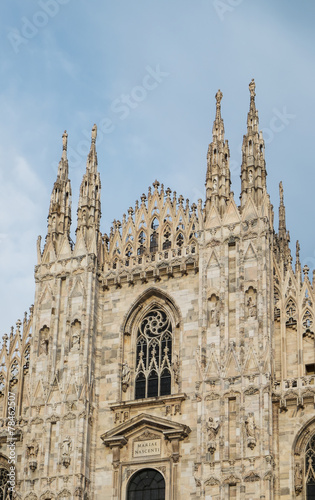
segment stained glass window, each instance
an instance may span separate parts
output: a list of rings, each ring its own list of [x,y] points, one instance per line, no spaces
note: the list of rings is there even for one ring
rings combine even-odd
[[[139,399],[147,397],[153,397],[171,394],[171,374],[172,352],[172,324],[166,313],[162,309],[155,308],[146,314],[139,327],[137,338],[136,365],[135,390],[135,398]]]

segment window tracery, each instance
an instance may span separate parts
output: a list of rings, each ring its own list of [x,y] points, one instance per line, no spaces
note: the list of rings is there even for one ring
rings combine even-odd
[[[162,248],[163,250],[167,250],[171,248],[171,231],[169,226],[166,226],[163,233],[163,243]]]
[[[157,252],[158,248],[158,231],[159,223],[156,217],[152,221],[151,226],[152,232],[150,236],[150,253],[154,253]]]
[[[154,307],[144,317],[139,326],[137,336],[135,387],[135,399],[141,399],[147,397],[153,397],[171,394],[171,383],[172,379],[171,375],[172,357],[172,325],[170,320],[166,313],[158,307]]]
[[[13,498],[13,494],[9,489],[10,486],[8,474],[8,470],[4,468],[0,468],[0,500],[10,500]]]
[[[5,381],[3,375],[0,375],[0,398],[2,398],[4,394],[5,385]]]
[[[15,385],[17,384],[18,380],[19,368],[17,360],[15,359],[12,364],[11,366],[10,375],[10,381],[9,383],[10,389]]]
[[[306,492],[306,496],[307,500],[313,499],[315,495],[315,435],[313,435],[306,447],[305,460],[305,474]]]
[[[138,244],[139,244],[137,252],[138,255],[142,255],[143,254],[145,250],[146,238],[146,233],[143,231],[141,231],[138,238]]]
[[[289,299],[289,300],[286,307],[286,318],[287,318],[286,322],[286,326],[296,326],[296,306],[295,302],[291,299]]]
[[[302,322],[303,328],[303,334],[304,338],[306,336],[313,338],[314,337],[313,328],[313,319],[312,315],[309,310],[306,310],[303,316]]]
[[[23,372],[24,376],[28,374],[29,370],[30,352],[30,346],[27,346],[24,352],[24,359]]]

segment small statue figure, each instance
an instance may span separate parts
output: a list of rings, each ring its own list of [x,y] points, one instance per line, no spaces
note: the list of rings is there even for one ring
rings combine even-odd
[[[252,450],[256,445],[256,427],[253,413],[249,413],[245,421],[245,427],[247,438],[247,444]]]
[[[68,436],[63,440],[62,447],[62,456],[69,456],[71,451],[71,440],[69,436]]]
[[[256,316],[256,304],[252,297],[249,297],[247,303],[248,312],[248,316],[251,317],[255,318]]]
[[[217,296],[213,295],[208,300],[208,323],[212,326],[219,326],[220,322],[219,302],[219,298]]]
[[[295,489],[296,495],[299,495],[301,492],[303,488],[303,472],[300,464],[297,463],[295,466],[294,476],[295,484]]]
[[[248,179],[249,177],[249,183],[252,184],[253,182],[253,175],[252,170],[249,170]]]
[[[123,392],[126,392],[130,382],[130,369],[127,362],[124,362],[122,366],[122,388]]]
[[[28,446],[27,444],[27,456],[29,463],[29,468],[33,471],[35,471],[37,467],[37,461],[38,449],[39,449],[38,445],[34,439]]]
[[[179,382],[179,361],[177,353],[176,355],[175,353],[174,360],[172,363],[172,367],[174,375],[174,380],[177,385]]]
[[[72,336],[72,348],[75,350],[79,350],[80,348],[80,334],[76,331],[75,330]]]
[[[47,339],[46,338],[42,338],[40,342],[40,347],[39,354],[43,354],[47,355],[48,353],[48,343],[49,343]]]
[[[29,459],[29,460],[37,457],[38,451],[38,444],[34,440],[28,445],[27,446],[27,456]]]
[[[248,417],[247,417],[245,422],[247,437],[251,437],[255,438],[255,428],[254,415],[253,413],[249,413]]]
[[[216,191],[217,189],[217,184],[218,182],[216,176],[213,180],[213,191]]]
[[[65,130],[62,137],[63,149],[65,152],[67,149],[67,143],[68,135],[66,130]]]
[[[70,455],[72,447],[72,443],[70,437],[68,436],[63,440],[62,447],[62,464],[67,468],[70,464]]]
[[[215,452],[216,448],[216,439],[220,426],[220,422],[214,422],[214,419],[211,417],[209,417],[206,428],[207,429],[208,441],[208,449],[212,455]]]

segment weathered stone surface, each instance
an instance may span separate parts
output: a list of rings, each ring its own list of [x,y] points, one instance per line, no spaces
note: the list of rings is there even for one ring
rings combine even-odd
[[[218,91],[212,142],[208,149],[205,204],[192,205],[156,181],[121,221],[116,220],[108,236],[100,233],[100,182],[95,145],[97,129],[93,126],[91,148],[80,190],[76,243],[70,240],[71,213],[70,208],[71,187],[68,177],[67,134],[63,134],[63,152],[51,198],[48,220],[48,230],[43,251],[39,238],[35,301],[30,312],[2,342],[0,379],[1,445],[0,468],[7,469],[8,401],[16,404],[16,490],[20,498],[36,499],[71,498],[124,500],[137,472],[150,468],[156,470],[165,481],[165,499],[279,499],[306,498],[305,484],[310,476],[308,456],[315,450],[315,419],[314,290],[305,267],[302,274],[297,244],[296,266],[293,270],[286,227],[283,189],[280,185],[279,232],[273,230],[273,210],[267,193],[263,138],[258,129],[258,114],[255,103],[255,84],[250,82],[250,108],[243,146],[241,206],[237,208],[230,190],[229,149],[221,116],[222,93]]]

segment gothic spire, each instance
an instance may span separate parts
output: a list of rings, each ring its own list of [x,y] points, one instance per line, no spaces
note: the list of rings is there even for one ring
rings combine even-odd
[[[280,198],[279,213],[279,219],[278,240],[279,244],[280,256],[284,264],[285,270],[291,262],[292,259],[291,254],[289,247],[290,237],[289,233],[286,228],[286,215],[284,201],[283,186],[281,181],[279,184],[279,194]]]
[[[58,167],[57,178],[54,184],[51,196],[48,218],[48,227],[46,241],[51,240],[54,242],[55,246],[65,233],[70,239],[71,211],[71,185],[68,176],[67,141],[68,135],[66,131],[65,131],[62,137],[62,142],[63,146],[61,159]]]
[[[98,166],[96,148],[97,127],[95,124],[92,129],[90,151],[87,158],[86,170],[81,183],[77,215],[78,213],[77,230],[76,229],[77,237],[81,234],[84,238],[87,248],[91,251],[96,251],[99,229],[101,212],[100,193],[101,186],[100,175],[97,169]]]
[[[296,242],[296,255],[295,270],[296,276],[301,275],[301,269],[300,252],[300,245],[298,239]]]
[[[243,136],[242,155],[241,180],[241,205],[244,206],[249,195],[252,196],[256,206],[260,206],[263,195],[266,190],[266,176],[267,176],[265,164],[264,151],[265,146],[262,134],[258,128],[259,123],[258,112],[256,108],[255,97],[256,96],[254,79],[253,78],[249,85],[250,95],[250,107],[247,119],[247,134]]]
[[[228,143],[228,141],[224,139],[224,124],[221,115],[221,102],[223,95],[219,89],[216,95],[216,113],[212,133],[213,137],[208,149],[207,160],[206,191],[206,213],[209,212],[212,203],[215,204],[221,215],[224,213],[227,200],[230,196],[230,174],[229,163],[230,153]]]

